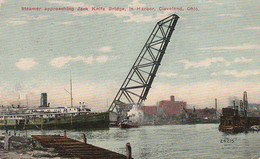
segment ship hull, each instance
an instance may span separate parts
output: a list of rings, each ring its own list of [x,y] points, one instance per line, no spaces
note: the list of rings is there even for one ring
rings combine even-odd
[[[231,116],[221,116],[220,121],[219,127],[219,131],[225,132],[236,133],[242,132],[250,130],[250,127],[255,125],[259,125],[260,123],[260,117],[249,117]]]
[[[119,126],[119,127],[123,129],[128,128],[138,128],[140,126],[136,125],[124,124],[120,123]]]
[[[108,111],[103,113],[94,113],[85,115],[69,116],[62,116],[54,118],[46,118],[48,119],[40,118],[33,118],[25,120],[26,119],[14,120],[7,120],[1,121],[0,128],[0,129],[9,130],[13,129],[20,130],[48,130],[69,129],[104,129],[109,128],[109,115]]]

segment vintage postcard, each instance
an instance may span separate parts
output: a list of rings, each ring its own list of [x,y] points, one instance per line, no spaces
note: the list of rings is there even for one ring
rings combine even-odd
[[[233,1],[215,0],[167,0],[163,1],[133,0],[95,0],[0,0],[0,148],[0,158],[124,158],[147,159],[216,158],[253,159],[260,158],[260,98],[260,55],[260,25],[259,10],[260,2],[256,0]]]

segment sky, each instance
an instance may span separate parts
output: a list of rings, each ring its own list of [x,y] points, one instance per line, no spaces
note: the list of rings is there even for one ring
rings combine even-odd
[[[244,91],[248,92],[249,103],[260,103],[260,58],[259,54],[260,46],[260,27],[259,8],[260,2],[256,0],[231,1],[217,0],[195,0],[169,1],[127,0],[123,1],[115,0],[108,1],[80,0],[25,0],[21,1],[11,0],[0,0],[0,105],[7,105],[16,104],[26,105],[26,95],[28,99],[29,106],[36,106],[40,104],[40,94],[44,92],[48,93],[48,101],[53,106],[70,106],[70,96],[65,90],[70,90],[70,69],[73,83],[73,92],[74,106],[81,102],[86,102],[92,110],[99,111],[107,110],[150,34],[156,22],[172,14],[177,14],[180,18],[177,23],[176,27],[146,101],[144,105],[154,105],[161,100],[168,100],[172,94],[178,100],[186,101],[191,106],[202,107],[214,107],[214,99],[217,98],[220,107],[225,107],[229,105],[230,99],[236,97],[241,99]],[[67,10],[55,10],[55,8],[63,8]],[[115,9],[119,8],[125,8],[121,11]],[[33,8],[38,8],[38,10],[28,10]],[[142,11],[137,8],[144,8]],[[134,10],[129,10],[130,6]]]

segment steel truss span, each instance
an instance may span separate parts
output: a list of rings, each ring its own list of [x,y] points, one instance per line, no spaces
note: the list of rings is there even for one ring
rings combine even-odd
[[[179,18],[176,14],[174,14],[158,22],[157,23],[137,58],[117,94],[109,108],[108,111],[112,111],[116,110],[121,116],[125,112],[129,111],[133,105],[141,105],[144,100],[146,100],[148,94],[161,62],[173,32],[175,30],[175,26]]]

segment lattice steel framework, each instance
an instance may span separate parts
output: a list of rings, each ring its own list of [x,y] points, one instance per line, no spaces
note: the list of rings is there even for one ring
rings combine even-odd
[[[133,105],[141,105],[146,98],[150,89],[165,52],[172,34],[175,28],[175,26],[179,18],[176,14],[174,14],[158,22],[157,23],[144,46],[131,69],[118,92],[112,103],[107,111],[112,111],[116,108],[117,113],[121,115],[125,112],[129,111]]]

